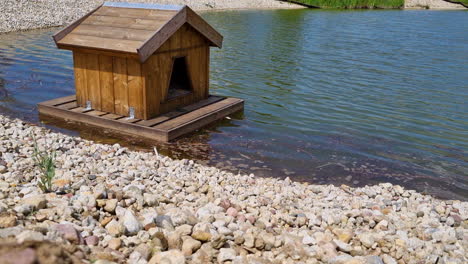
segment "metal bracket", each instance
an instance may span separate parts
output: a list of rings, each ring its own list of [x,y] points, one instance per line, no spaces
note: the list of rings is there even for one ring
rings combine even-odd
[[[85,110],[92,110],[92,105],[91,101],[86,101],[86,106]]]
[[[126,118],[126,120],[134,119],[135,117],[135,111],[134,107],[129,107],[129,117]]]

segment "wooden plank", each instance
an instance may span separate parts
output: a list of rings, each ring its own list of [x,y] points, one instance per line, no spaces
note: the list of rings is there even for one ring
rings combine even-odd
[[[154,127],[155,128],[160,130],[167,131],[168,135],[167,136],[168,140],[174,139],[182,135],[196,130],[208,124],[225,117],[230,114],[234,113],[243,109],[243,100],[235,98],[229,98],[207,106],[170,120]]]
[[[113,60],[113,66],[114,72],[113,76],[114,80],[114,105],[115,113],[123,116],[127,116],[129,112],[128,109],[128,83],[127,66],[126,59],[114,57]]]
[[[204,82],[205,88],[205,96],[207,97],[209,96],[210,78],[210,49],[211,48],[207,47],[205,49],[205,84]]]
[[[186,106],[180,109],[186,112],[190,112],[206,106],[217,102],[222,100],[226,98],[225,97],[219,96],[211,96],[208,98],[193,104]]]
[[[187,7],[186,10],[186,21],[199,32],[203,35],[215,46],[221,48],[223,40],[223,36],[218,32],[209,24],[207,22],[191,9]]]
[[[169,37],[173,35],[186,21],[186,13],[187,7],[184,7],[173,17],[163,25],[161,27],[155,34],[137,49],[141,63],[147,60],[163,43],[167,41]]]
[[[191,120],[177,127],[172,128],[167,131],[167,140],[170,141],[179,137],[183,135],[194,131],[223,118],[229,115],[243,110],[244,106],[243,100],[232,98],[227,99],[236,99],[232,103],[221,108],[221,107],[215,110],[197,118]],[[197,112],[195,111],[190,113]]]
[[[94,54],[86,54],[86,74],[87,92],[87,96],[86,100],[91,101],[92,108],[100,110],[101,108],[101,97],[100,84],[99,61],[99,56]],[[85,104],[86,106],[86,101]]]
[[[56,44],[68,34],[72,31],[79,25],[87,18],[102,6],[98,6],[90,12],[84,16],[75,21],[71,24],[53,35],[53,38]]]
[[[102,116],[95,115],[96,110],[86,110],[80,106],[71,110],[67,110],[51,105],[48,102],[38,103],[38,109],[41,114],[84,123],[103,128],[112,129],[120,133],[126,133],[141,137],[163,141],[168,141],[200,128],[212,122],[220,119],[230,114],[243,109],[243,100],[233,98],[229,98],[219,101],[167,121],[153,127],[143,126],[137,119],[127,120],[122,115],[106,114]],[[65,101],[66,98],[60,98],[56,101]],[[89,111],[86,115],[82,111]]]
[[[72,32],[75,34],[93,36],[104,38],[115,39],[129,40],[144,41],[150,38],[154,32],[154,30],[142,30],[138,29],[118,28],[111,26],[87,25],[81,25]]]
[[[93,110],[85,113],[88,115],[97,116],[101,116],[109,113],[100,111]]]
[[[64,46],[60,48],[71,50],[71,51],[75,52],[86,53],[101,55],[113,57],[119,57],[126,58],[139,59],[138,54],[118,51],[109,51],[92,48],[84,48],[69,46]]]
[[[156,129],[138,125],[118,122],[112,119],[103,118],[103,117],[84,114],[62,109],[56,107],[44,105],[40,103],[38,105],[38,109],[41,114],[68,120],[85,123],[91,125],[99,127],[113,130],[119,133],[124,133],[134,135],[139,137],[143,137],[155,140],[167,141],[166,133],[162,131]]]
[[[100,70],[99,75],[101,94],[101,111],[113,112],[115,111],[114,100],[114,88],[113,81],[114,83],[113,64],[113,58],[109,56],[99,55],[99,68]]]
[[[219,101],[224,99],[226,97],[216,96],[212,96],[207,99],[198,102],[184,107],[179,110],[174,111],[163,114],[162,115],[152,119],[148,120],[143,120],[139,122],[138,123],[138,124],[146,126],[153,126],[161,123],[181,115],[185,114],[189,112],[200,108]]]
[[[64,103],[66,104],[61,104],[55,107],[57,107],[63,109],[70,110],[68,109],[72,109],[78,107],[76,101],[72,101],[74,102]]]
[[[167,69],[161,68],[159,62],[160,58],[157,54],[146,61],[142,66],[142,73],[144,76],[144,102],[147,116],[145,116],[145,119],[151,118],[156,116],[159,114],[160,100],[161,102],[160,94],[162,87],[162,83],[164,83],[163,75]]]
[[[93,14],[97,15],[106,16],[125,17],[134,18],[157,19],[164,18],[168,19],[178,13],[174,10],[156,10],[137,8],[126,8],[118,7],[120,8],[112,7],[108,7],[104,6],[98,10]]]
[[[42,102],[41,103],[41,104],[49,106],[54,106],[62,104],[71,102],[76,101],[76,96],[74,95],[69,95],[71,96],[67,96],[50,100]]]
[[[85,106],[85,102],[87,97],[87,92],[86,69],[86,55],[85,53],[77,52],[73,52],[74,64],[75,85],[76,95],[77,104],[80,106]]]
[[[123,117],[123,116],[110,113],[102,116],[101,116],[102,118],[114,120],[118,119]]]
[[[202,48],[195,48],[197,49],[192,49],[189,51],[189,55],[187,59],[188,69],[192,87],[193,87],[193,91],[195,94],[196,99],[202,99],[203,97],[204,92],[204,88],[202,85],[202,80],[204,76],[204,74],[203,70],[205,69],[203,64],[202,61],[202,53],[201,55]]]
[[[162,115],[152,119],[148,120],[143,120],[136,123],[141,125],[145,126],[149,126],[150,127],[161,123],[178,116],[182,115],[186,113],[186,111],[171,111],[173,112],[166,113]]]
[[[83,20],[82,25],[91,25],[110,26],[120,28],[125,28],[138,29],[149,30],[154,31],[160,28],[160,27],[169,20],[167,18],[153,19],[130,18],[126,17],[102,16],[97,15],[89,16],[84,22]]]
[[[140,119],[144,118],[144,111],[145,111],[143,99],[143,85],[141,69],[141,65],[138,60],[127,59],[128,88],[128,107],[134,107],[135,113],[135,117]]]
[[[89,109],[81,107],[77,107],[77,108],[70,109],[70,111],[80,113],[85,113],[93,110],[91,109]]]
[[[135,123],[141,120],[142,119],[131,118],[123,117],[125,118],[121,118],[117,120],[116,121],[124,123]]]
[[[128,40],[120,40],[116,41],[116,39],[105,38],[93,36],[82,35],[71,33],[66,36],[58,43],[59,47],[67,46],[76,47],[83,47],[88,48],[101,49],[111,51],[117,51],[132,53],[137,53],[137,49],[141,46],[142,41]]]

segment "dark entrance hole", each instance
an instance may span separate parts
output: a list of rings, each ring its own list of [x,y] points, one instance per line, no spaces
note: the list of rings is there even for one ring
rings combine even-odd
[[[181,96],[190,93],[192,89],[191,85],[191,81],[188,72],[186,57],[177,57],[179,58],[174,58],[170,82],[169,86],[167,99],[169,99]]]

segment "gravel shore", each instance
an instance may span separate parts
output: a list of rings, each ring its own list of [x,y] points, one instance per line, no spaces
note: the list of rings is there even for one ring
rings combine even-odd
[[[103,0],[4,0],[0,0],[0,33],[15,31],[67,25],[73,22],[104,2]],[[275,0],[239,0],[235,1],[227,0],[111,0],[114,2],[128,2],[149,3],[172,4],[188,5],[195,10],[241,9],[261,9],[284,8],[304,8],[301,6]]]
[[[150,152],[131,151],[118,145],[104,145],[57,133],[0,115],[0,263],[21,259],[29,260],[20,263],[223,263],[373,263],[377,264],[430,263],[436,264],[467,263],[468,235],[468,202],[444,201],[387,183],[359,188],[344,186],[314,185],[270,178],[258,178],[253,175],[237,175],[197,164],[189,160],[175,160]],[[32,160],[33,144],[31,134],[36,136],[39,148],[56,151],[57,174],[54,181],[54,192],[43,194],[37,184],[39,173]]]

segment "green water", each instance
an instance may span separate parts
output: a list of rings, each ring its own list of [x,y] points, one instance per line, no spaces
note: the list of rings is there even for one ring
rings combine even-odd
[[[246,101],[244,115],[238,115],[170,144],[124,140],[108,133],[100,133],[82,126],[63,125],[43,119],[50,127],[60,126],[63,131],[104,142],[111,143],[118,142],[150,149],[155,145],[163,153],[179,158],[194,158],[200,162],[239,172],[252,172],[259,176],[286,177],[322,184],[345,184],[355,186],[385,182],[395,183],[442,197],[468,199],[468,13],[464,11],[337,11],[315,10],[275,10],[271,11],[234,11],[203,13],[204,17],[225,36],[225,41],[222,50],[213,49],[211,60],[211,93],[240,97]],[[55,29],[0,35],[0,112],[38,123],[35,103],[73,93],[73,73],[70,53],[56,49],[51,38]]]

